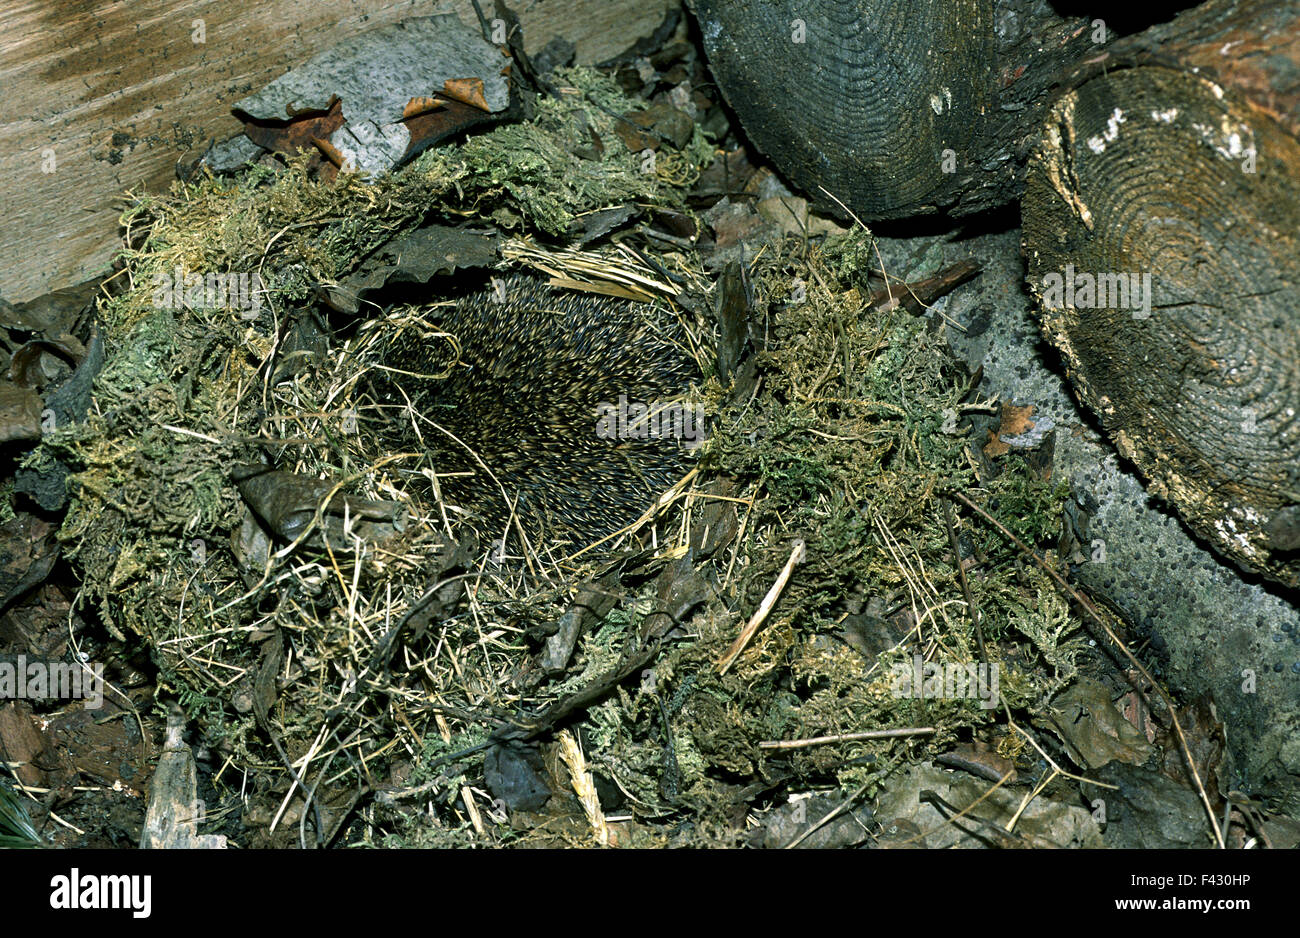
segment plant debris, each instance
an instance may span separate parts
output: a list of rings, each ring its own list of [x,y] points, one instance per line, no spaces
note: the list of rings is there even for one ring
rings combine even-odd
[[[1050,473],[1050,426],[1036,436],[1032,410],[978,398],[974,377],[949,354],[932,302],[978,272],[965,263],[907,283],[884,270],[872,232],[822,219],[733,147],[694,52],[685,43],[615,64],[615,74],[556,67],[521,103],[526,118],[430,148],[390,173],[317,173],[308,151],[263,156],[233,176],[202,169],[164,194],[133,194],[125,211],[122,267],[98,308],[104,356],[89,409],[43,432],[25,468],[65,467],[69,505],[57,538],[83,583],[72,611],[102,624],[119,649],[145,652],[156,670],[153,720],[174,701],[160,772],[171,780],[152,805],[147,840],[221,845],[663,845],[1094,846],[1104,841],[1081,790],[1085,772],[1149,754],[1153,745],[1132,722],[1169,716],[1128,699],[1111,661],[1091,642],[1080,607],[1059,589],[1068,487]],[[425,417],[422,390],[493,342],[446,313],[469,295],[481,306],[526,277],[563,305],[640,310],[633,355],[663,346],[692,367],[680,398],[707,413],[709,434],[694,459],[639,480],[636,511],[599,536],[567,541],[496,517],[516,538],[479,525],[449,469],[415,436],[382,432],[376,401],[416,428]],[[359,114],[335,77],[314,92],[269,88],[262,113],[311,105],[309,137],[335,132],[334,94],[355,133]],[[402,330],[449,343],[427,374]],[[360,167],[374,171],[411,152],[400,146]],[[202,823],[181,818],[202,796],[210,810]],[[1213,721],[1197,721],[1195,740],[1213,740]],[[1223,750],[1205,744],[1203,767],[1217,765]],[[15,716],[5,731],[18,740],[30,724]],[[543,445],[522,433],[503,442],[522,448]],[[194,728],[194,752],[180,738],[182,718]],[[487,111],[505,107],[486,83]]]

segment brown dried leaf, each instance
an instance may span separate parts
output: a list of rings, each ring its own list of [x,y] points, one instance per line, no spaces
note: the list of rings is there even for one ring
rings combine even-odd
[[[991,459],[1006,454],[1011,447],[1003,441],[1004,437],[1016,437],[1031,430],[1036,423],[1032,418],[1036,408],[1033,404],[1020,406],[1007,403],[1001,405],[1001,422],[997,432],[989,431],[989,440],[983,447],[984,454]]]
[[[450,99],[476,108],[484,112],[491,113],[491,108],[485,97],[485,87],[482,78],[476,77],[449,79],[444,82],[443,95]]]
[[[339,97],[332,97],[326,111],[308,111],[303,115],[281,122],[245,120],[244,133],[252,141],[265,149],[290,154],[303,149],[309,150],[318,145],[318,141],[326,139],[346,122]]]
[[[41,438],[41,415],[44,408],[43,399],[32,390],[18,387],[12,384],[2,384],[0,388],[0,442],[7,442],[13,440],[32,440]]]

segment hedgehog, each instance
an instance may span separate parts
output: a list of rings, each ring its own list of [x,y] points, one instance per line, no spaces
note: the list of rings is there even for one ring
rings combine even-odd
[[[493,541],[516,538],[515,519],[531,543],[593,544],[631,524],[689,469],[702,429],[684,397],[699,375],[679,319],[658,307],[608,296],[559,290],[531,277],[517,275],[425,313],[418,329],[406,324],[384,347],[379,395],[398,408],[387,432],[389,445],[409,449],[420,445],[429,453],[444,503],[468,509],[473,527]]]

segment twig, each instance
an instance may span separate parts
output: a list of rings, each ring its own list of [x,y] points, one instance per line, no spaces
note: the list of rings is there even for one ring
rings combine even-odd
[[[893,738],[929,734],[936,732],[934,727],[916,727],[884,730],[864,731],[792,740],[760,741],[759,749],[784,750],[809,747],[817,745],[856,740]]]
[[[750,620],[717,664],[718,673],[724,675],[736,658],[741,653],[770,613],[791,575],[795,566],[806,558],[806,543],[801,539],[796,539],[791,555],[777,579]]]
[[[978,646],[981,661],[986,667],[989,663],[983,632],[981,617],[970,589],[960,551],[949,500],[944,500],[942,504],[950,544],[964,597],[970,614]]]

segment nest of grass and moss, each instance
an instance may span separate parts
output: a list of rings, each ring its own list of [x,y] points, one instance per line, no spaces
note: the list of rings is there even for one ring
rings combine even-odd
[[[686,210],[686,187],[712,154],[699,130],[684,150],[662,153],[650,175],[636,154],[609,145],[598,158],[574,156],[630,103],[607,78],[574,69],[532,119],[424,154],[403,170],[368,184],[346,173],[328,185],[307,177],[304,160],[254,168],[236,180],[203,178],[133,200],[123,216],[127,245],[116,291],[99,310],[110,354],[87,421],[49,434],[33,459],[62,459],[74,468],[62,541],[85,581],[80,600],[125,644],[146,646],[158,668],[158,695],[175,697],[223,761],[212,783],[246,793],[244,820],[260,843],[330,841],[363,795],[374,794],[348,842],[429,845],[513,841],[637,843],[735,843],[735,816],[783,786],[872,791],[894,768],[977,732],[997,737],[1006,758],[1018,757],[1024,739],[1005,728],[1013,713],[1035,713],[1080,667],[1081,625],[1049,579],[994,530],[959,512],[960,536],[982,572],[961,583],[944,493],[969,492],[1028,544],[1052,539],[1066,491],[1014,456],[993,476],[951,420],[969,409],[970,381],[925,323],[898,305],[868,303],[873,240],[863,227],[824,239],[776,238],[744,263],[754,298],[751,368],[735,381],[717,379],[713,279],[696,250],[576,249],[562,237],[583,214],[632,201]],[[702,377],[695,391],[712,427],[698,462],[622,530],[593,544],[527,544],[509,559],[463,525],[430,478],[425,453],[387,449],[365,431],[363,380],[395,330],[429,311],[417,304],[373,311],[294,346],[297,325],[374,250],[430,219],[501,230],[500,269],[541,274],[557,287],[636,299],[676,318]],[[482,783],[481,752],[496,741],[546,739],[565,726],[570,734],[544,773],[578,787],[579,798],[520,830],[510,828]],[[974,700],[898,697],[890,676],[920,653],[928,662],[975,662],[981,653],[971,611],[978,608],[988,656],[1001,666],[1001,709]],[[176,271],[256,270],[265,290],[266,316],[248,322],[221,308],[155,303],[156,284]],[[233,468],[253,464],[323,483],[298,491],[292,538],[260,525]],[[556,660],[541,651],[593,583],[609,598]],[[788,566],[796,540],[803,560],[747,646],[731,654],[738,632]],[[683,836],[655,822],[685,815],[694,822]],[[891,738],[854,738],[857,730],[899,728]],[[351,514],[387,506],[367,529]],[[307,367],[283,367],[285,352],[302,353]],[[617,823],[601,816],[601,802],[620,805]],[[817,745],[763,745],[818,737]]]

